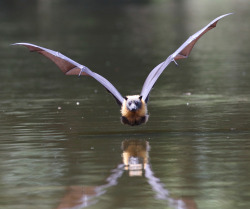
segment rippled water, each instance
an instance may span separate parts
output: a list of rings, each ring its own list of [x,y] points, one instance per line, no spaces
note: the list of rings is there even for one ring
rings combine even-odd
[[[249,40],[249,2],[245,0],[239,1],[223,0],[215,2],[180,1],[176,2],[152,1],[111,1],[103,3],[99,1],[68,1],[26,0],[24,1],[0,1],[0,79],[0,208],[52,208],[131,208],[222,209],[249,208],[250,204],[250,143],[249,114],[250,98],[249,93],[250,85]],[[197,31],[215,17],[228,12],[236,13],[219,22],[218,27],[204,36],[194,49],[189,59],[180,61],[178,66],[170,65],[157,82],[151,94],[149,106],[150,118],[146,125],[138,127],[129,127],[120,124],[120,112],[112,97],[93,79],[64,76],[57,67],[45,58],[33,53],[29,53],[25,48],[9,45],[16,42],[29,42],[59,51],[106,77],[125,95],[138,93],[148,73],[178,47],[190,35]]]

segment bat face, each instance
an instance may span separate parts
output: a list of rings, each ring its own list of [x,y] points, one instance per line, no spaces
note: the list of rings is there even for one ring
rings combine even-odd
[[[141,96],[137,97],[139,96],[128,96],[130,97],[125,97],[126,102],[126,106],[129,111],[135,112],[141,109],[142,105],[142,100],[141,102],[142,97]]]
[[[121,116],[121,121],[123,124],[132,125],[130,126],[139,125],[145,123],[148,121],[147,106],[145,102],[142,98],[143,97],[138,95],[134,95],[132,96],[126,96],[122,104],[121,108],[121,112],[122,118]]]

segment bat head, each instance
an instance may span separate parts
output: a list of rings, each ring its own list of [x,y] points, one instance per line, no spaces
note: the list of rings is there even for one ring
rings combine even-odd
[[[142,100],[141,102],[142,96],[136,95],[134,96],[126,96],[125,98],[126,102],[126,106],[129,111],[135,112],[140,109],[141,109],[142,105]]]

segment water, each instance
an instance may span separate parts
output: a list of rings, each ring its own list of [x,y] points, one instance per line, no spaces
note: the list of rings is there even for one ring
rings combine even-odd
[[[249,152],[250,146],[249,112],[250,98],[249,94],[250,64],[248,60],[249,44],[249,2],[245,0],[239,1],[223,0],[215,2],[197,1],[137,1],[111,1],[103,3],[99,1],[11,1],[0,1],[0,79],[0,208],[8,209],[51,208],[164,208],[213,209],[250,208],[250,198]],[[216,17],[229,12],[236,13],[219,22],[218,27],[207,34],[200,40],[187,60],[180,60],[178,69],[174,64],[170,65],[157,82],[151,94],[149,106],[150,119],[146,125],[138,127],[121,126],[119,108],[112,97],[93,79],[86,77],[76,77],[64,76],[55,65],[42,56],[29,52],[24,47],[10,46],[13,42],[29,42],[59,51],[102,75],[112,82],[123,95],[139,93],[144,80],[151,69],[161,62],[192,34]]]

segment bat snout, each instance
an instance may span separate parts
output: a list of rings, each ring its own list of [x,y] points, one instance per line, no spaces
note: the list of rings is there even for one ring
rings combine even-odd
[[[135,112],[138,108],[133,102],[129,107],[128,109],[133,112]]]

